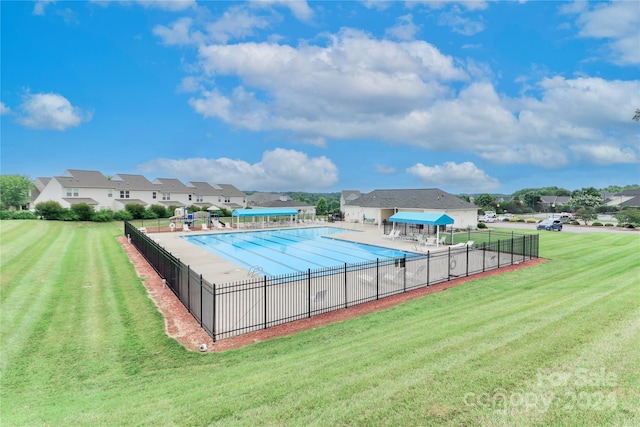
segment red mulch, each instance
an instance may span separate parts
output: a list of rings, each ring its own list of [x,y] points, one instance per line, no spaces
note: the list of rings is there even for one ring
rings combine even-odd
[[[206,344],[209,351],[219,352],[238,348],[258,342],[289,335],[306,330],[360,316],[395,306],[410,300],[447,289],[476,279],[514,271],[526,267],[538,265],[547,260],[540,258],[467,277],[463,277],[423,288],[346,308],[326,313],[310,318],[283,324],[270,328],[252,332],[214,342],[206,332],[191,315],[171,290],[162,286],[162,279],[135,247],[127,241],[127,237],[121,236],[118,239],[131,260],[138,274],[142,279],[149,295],[165,318],[165,327],[167,335],[177,340],[186,348],[190,350],[199,350],[201,344]]]

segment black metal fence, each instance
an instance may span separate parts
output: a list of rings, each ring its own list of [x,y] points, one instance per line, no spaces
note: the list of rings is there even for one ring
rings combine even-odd
[[[193,316],[214,340],[262,329],[332,311],[462,277],[516,264],[538,257],[538,234],[518,235],[507,233],[495,233],[491,236],[484,234],[484,241],[480,239],[481,233],[473,235],[476,240],[472,247],[463,244],[449,246],[443,251],[429,251],[394,259],[386,259],[338,266],[279,276],[262,276],[235,283],[212,284],[168,252],[145,234],[125,221],[125,234],[154,268]]]

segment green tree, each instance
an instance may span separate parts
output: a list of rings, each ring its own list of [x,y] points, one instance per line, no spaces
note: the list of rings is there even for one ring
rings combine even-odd
[[[60,220],[64,210],[58,201],[47,201],[36,204],[36,213],[43,218],[47,220]]]
[[[30,194],[31,190],[34,186],[29,177],[18,175],[0,175],[0,202],[4,208],[14,207],[20,209],[27,204],[30,198]]]
[[[589,222],[593,221],[597,219],[597,214],[595,210],[596,209],[582,207],[575,212],[575,217],[583,221],[584,221],[585,225],[589,225]]]
[[[340,202],[337,200],[330,200],[328,203],[328,213],[336,213],[340,212]]]
[[[638,121],[640,121],[640,109],[636,109],[635,113],[633,117],[633,120]]]
[[[490,195],[491,194],[484,193],[479,195],[474,199],[474,203],[476,206],[483,207],[487,207],[491,205],[495,200],[495,197]]]
[[[523,200],[525,204],[535,210],[539,210],[541,202],[541,196],[539,192],[535,190],[533,190],[526,192],[523,196]]]
[[[325,197],[320,197],[316,205],[316,214],[319,215],[325,215],[327,214],[328,206],[327,201]]]
[[[597,209],[603,202],[602,197],[599,193],[596,196],[591,193],[586,192],[584,193],[579,193],[572,196],[568,203],[572,210],[577,210],[581,208]]]
[[[625,208],[615,214],[615,218],[616,218],[620,226],[628,226],[630,225],[635,226],[640,225],[640,209],[630,208]]]
[[[79,203],[71,205],[71,209],[75,214],[80,221],[90,221],[94,213],[94,208],[86,203]]]

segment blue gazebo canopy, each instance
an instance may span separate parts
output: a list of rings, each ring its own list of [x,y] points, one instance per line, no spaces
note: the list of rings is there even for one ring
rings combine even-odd
[[[290,208],[262,208],[258,209],[236,209],[232,212],[232,216],[234,217],[267,216],[277,216],[294,215],[298,215],[299,213],[296,209]]]
[[[419,224],[435,226],[454,224],[454,219],[445,214],[439,213],[411,212],[399,212],[388,218],[392,222],[415,224]]]

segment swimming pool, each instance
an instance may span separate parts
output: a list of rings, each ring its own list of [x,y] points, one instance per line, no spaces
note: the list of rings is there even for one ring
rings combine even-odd
[[[409,252],[346,241],[331,238],[332,235],[354,231],[328,227],[313,227],[311,228],[284,229],[247,232],[208,234],[182,236],[186,240],[247,269],[259,266],[265,275],[272,276],[301,272],[327,267],[334,267],[345,263],[350,264],[381,259],[402,257]]]

